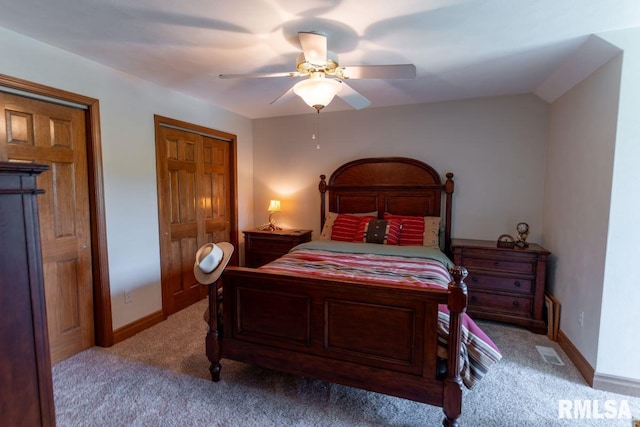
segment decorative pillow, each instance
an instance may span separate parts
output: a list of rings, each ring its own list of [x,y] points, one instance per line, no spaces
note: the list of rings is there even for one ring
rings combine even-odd
[[[424,242],[424,238],[425,224],[424,217],[395,215],[385,212],[383,216],[386,219],[393,219],[400,220],[401,223],[399,240],[398,244],[401,246],[422,246]]]
[[[325,223],[322,230],[320,235],[319,240],[331,240],[332,230],[335,220],[339,213],[331,212],[327,212],[325,216]],[[374,212],[360,213],[349,213],[349,215],[360,216],[370,216],[377,217],[377,213],[375,210]]]
[[[440,217],[430,217],[426,216],[428,217],[424,217],[424,235],[423,246],[428,247],[439,248]]]
[[[363,217],[360,221],[358,229],[354,238],[354,242],[362,242],[392,245],[397,245],[400,232],[400,220],[384,220],[372,219],[368,217]]]
[[[322,231],[320,235],[319,240],[331,240],[332,229],[338,214],[334,212],[328,212],[325,216],[325,222]]]
[[[338,214],[334,222],[331,233],[331,240],[353,242],[358,229],[361,218],[375,219],[375,217],[366,217],[350,214]]]

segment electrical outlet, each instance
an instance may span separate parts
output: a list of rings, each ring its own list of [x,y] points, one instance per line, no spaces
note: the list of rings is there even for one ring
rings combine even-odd
[[[124,295],[124,302],[126,303],[130,303],[132,302],[132,298],[131,291],[129,290],[125,290]]]
[[[579,313],[578,320],[579,325],[582,327],[584,326],[584,311],[580,311]]]

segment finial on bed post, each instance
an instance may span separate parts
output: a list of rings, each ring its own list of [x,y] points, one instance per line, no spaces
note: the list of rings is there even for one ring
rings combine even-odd
[[[320,230],[322,230],[324,226],[325,220],[325,197],[327,184],[325,178],[326,180],[326,176],[324,174],[320,174],[320,179],[319,186],[318,186],[321,198],[320,213],[320,218],[321,222],[320,226]]]
[[[459,266],[454,266],[449,270],[454,280],[448,285],[449,292],[448,305],[450,318],[449,323],[448,349],[447,368],[447,376],[444,381],[443,410],[445,414],[443,425],[449,427],[456,427],[462,410],[462,387],[463,385],[460,373],[461,369],[460,360],[461,336],[461,319],[467,307],[467,287],[464,281],[468,274],[466,268]]]
[[[454,191],[453,173],[450,172],[446,174],[445,191],[446,195],[445,212],[445,254],[450,256],[451,252],[451,228],[452,206],[452,195]]]

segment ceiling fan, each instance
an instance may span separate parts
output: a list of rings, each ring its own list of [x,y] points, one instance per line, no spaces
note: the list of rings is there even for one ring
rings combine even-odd
[[[306,77],[273,101],[271,104],[285,102],[295,95],[299,96],[310,106],[319,111],[331,102],[336,94],[355,109],[361,109],[370,105],[370,101],[344,82],[350,79],[410,79],[416,77],[416,67],[412,64],[340,66],[337,55],[327,49],[327,39],[325,35],[314,32],[299,32],[298,35],[302,49],[297,58],[297,71],[269,73],[227,74],[220,74],[218,78],[259,78],[282,77]]]

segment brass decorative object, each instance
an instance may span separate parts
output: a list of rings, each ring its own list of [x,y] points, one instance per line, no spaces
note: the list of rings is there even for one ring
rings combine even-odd
[[[525,248],[529,247],[529,244],[525,241],[528,237],[529,233],[529,226],[527,223],[521,222],[516,225],[516,230],[518,234],[518,239],[515,245],[521,248]]]

